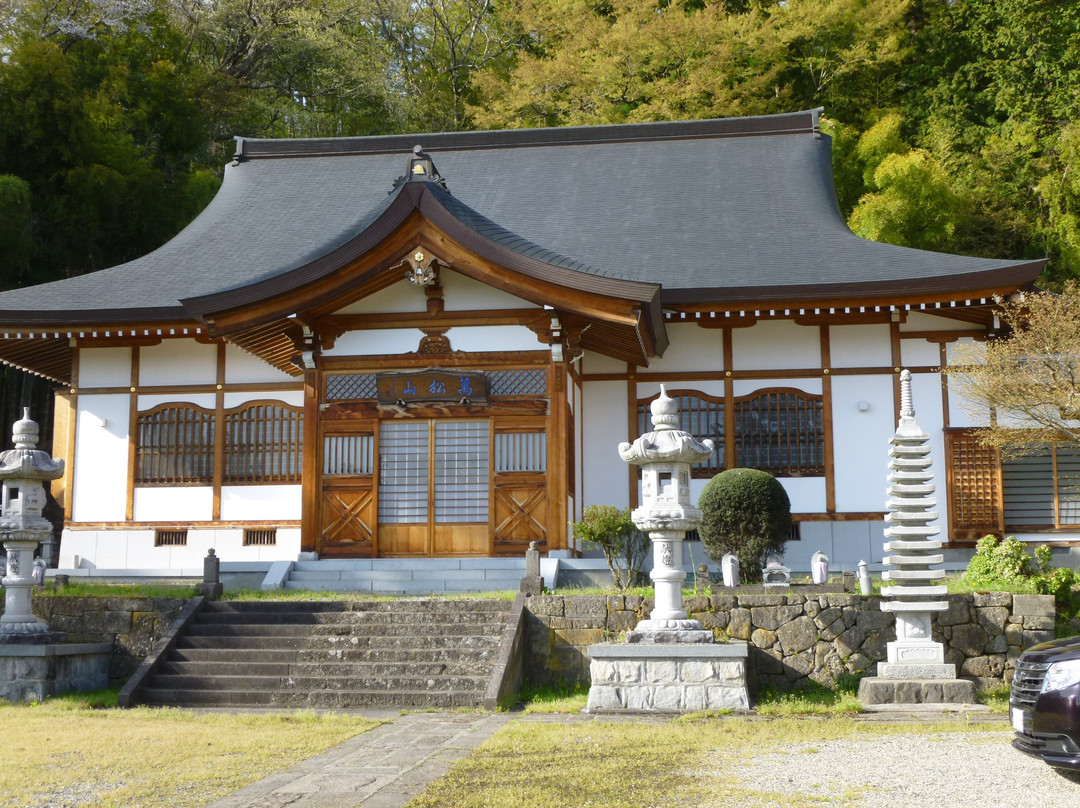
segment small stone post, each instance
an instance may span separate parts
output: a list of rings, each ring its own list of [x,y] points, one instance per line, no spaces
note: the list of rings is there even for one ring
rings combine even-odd
[[[214,600],[220,597],[223,591],[223,586],[220,580],[220,560],[216,555],[214,548],[210,548],[207,555],[204,559],[203,581],[199,588],[202,595],[208,599]]]
[[[714,448],[712,440],[699,441],[687,432],[678,429],[678,406],[662,385],[660,395],[651,405],[653,431],[643,434],[633,443],[620,443],[619,453],[624,462],[642,466],[642,505],[631,514],[635,526],[649,535],[654,551],[654,568],[650,574],[655,590],[655,607],[648,620],[641,621],[635,629],[627,634],[627,642],[713,642],[713,632],[703,629],[698,621],[689,619],[682,607],[682,585],[686,575],[683,568],[682,547],[686,531],[695,529],[702,522],[702,512],[690,504],[690,465],[710,456]]]
[[[47,625],[32,614],[32,599],[34,552],[41,541],[51,535],[53,527],[41,514],[46,502],[43,481],[60,478],[64,472],[64,460],[53,460],[48,453],[36,449],[39,435],[38,424],[29,418],[29,408],[24,408],[24,416],[13,425],[14,449],[0,453],[0,480],[3,486],[0,508],[0,538],[7,552],[6,573],[2,581],[5,591],[5,613],[0,619],[0,644],[50,644],[64,641],[64,634],[50,631]]]
[[[540,554],[536,541],[531,541],[525,557],[526,565],[526,575],[520,579],[519,591],[531,596],[538,596],[542,594],[543,588],[543,579],[540,574]]]

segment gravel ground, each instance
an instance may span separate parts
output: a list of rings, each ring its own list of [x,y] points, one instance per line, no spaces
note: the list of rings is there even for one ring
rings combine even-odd
[[[858,740],[851,739],[793,744],[788,750],[743,758],[742,765],[718,762],[715,775],[737,778],[740,787],[786,795],[789,799],[801,796],[813,799],[815,805],[846,802],[860,808],[951,808],[955,806],[976,806],[980,808],[1063,808],[1080,805],[1080,782],[1068,779],[1040,761],[1011,748],[1012,731],[991,732],[894,735]],[[767,800],[746,804],[769,805]]]

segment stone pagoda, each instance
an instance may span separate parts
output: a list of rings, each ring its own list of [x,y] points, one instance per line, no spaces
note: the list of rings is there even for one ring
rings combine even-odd
[[[6,551],[6,574],[2,581],[5,591],[5,611],[0,620],[0,644],[49,644],[63,641],[63,635],[50,631],[45,623],[34,617],[31,607],[34,555],[39,543],[51,535],[52,525],[42,514],[46,499],[43,481],[60,478],[64,471],[64,460],[53,460],[47,452],[36,449],[39,436],[38,424],[29,418],[29,408],[25,408],[23,418],[13,425],[14,449],[0,453],[0,481],[2,485],[2,510],[0,514],[0,538]]]
[[[890,442],[890,466],[885,535],[886,567],[882,579],[890,584],[883,587],[881,609],[896,614],[896,640],[887,644],[887,662],[878,662],[877,677],[865,679],[860,683],[859,698],[865,704],[975,702],[975,683],[957,679],[955,665],[945,663],[943,644],[932,640],[932,613],[948,610],[947,587],[941,582],[944,577],[942,543],[934,538],[940,530],[928,524],[938,518],[931,466],[929,437],[917,423],[912,399],[910,370],[901,373],[901,406],[898,427]]]
[[[662,385],[660,395],[651,405],[653,428],[632,443],[621,443],[617,449],[625,462],[642,467],[641,505],[630,514],[636,527],[649,535],[653,549],[654,568],[650,574],[655,590],[655,609],[626,636],[626,643],[605,643],[589,646],[591,684],[587,710],[602,712],[675,712],[709,709],[749,709],[746,681],[746,642],[714,644],[713,633],[688,617],[682,603],[682,584],[686,577],[683,562],[682,547],[686,532],[700,525],[703,513],[690,502],[690,465],[708,458],[715,446],[711,440],[700,441],[679,428],[678,406]]]

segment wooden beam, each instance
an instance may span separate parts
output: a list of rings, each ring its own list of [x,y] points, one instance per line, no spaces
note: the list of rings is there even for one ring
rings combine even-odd
[[[322,528],[319,516],[319,508],[322,496],[321,487],[321,436],[320,411],[322,371],[315,369],[305,371],[304,384],[304,415],[303,438],[301,535],[301,552],[315,552],[318,537]]]
[[[824,324],[820,327],[820,346],[822,370],[822,396],[823,440],[825,475],[825,485],[826,511],[831,513],[836,511],[836,488],[835,484],[833,410],[832,391],[830,370],[831,362],[830,327]]]

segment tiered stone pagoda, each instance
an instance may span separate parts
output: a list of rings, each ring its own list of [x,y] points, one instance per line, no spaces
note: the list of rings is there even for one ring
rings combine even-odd
[[[898,427],[890,442],[890,466],[885,536],[885,564],[891,568],[883,572],[883,579],[890,584],[882,588],[882,610],[896,614],[896,640],[887,644],[887,662],[878,663],[878,676],[861,681],[859,695],[864,704],[975,702],[974,682],[957,679],[955,665],[945,663],[943,644],[932,639],[932,613],[948,609],[946,586],[941,582],[944,577],[942,543],[934,538],[940,530],[928,524],[938,518],[931,465],[929,437],[916,422],[911,390],[911,372],[905,369],[901,375],[901,406]]]

